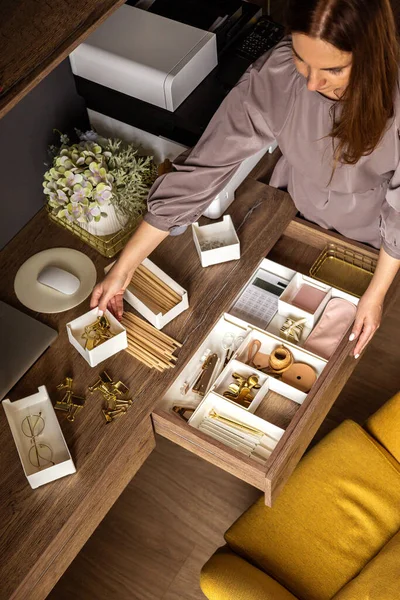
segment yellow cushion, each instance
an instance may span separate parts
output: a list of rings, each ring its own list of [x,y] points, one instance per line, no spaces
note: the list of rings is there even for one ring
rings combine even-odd
[[[400,463],[400,392],[390,400],[384,404],[382,408],[369,418],[366,424],[366,428],[377,441],[379,441]]]
[[[283,588],[280,584],[258,569],[231,552],[228,548],[224,547],[215,553],[202,569],[200,582],[202,591],[209,600],[297,600],[293,595]]]
[[[341,591],[335,596],[334,600],[395,600],[400,598],[400,533],[397,533],[386,545],[375,558],[370,561],[357,578],[352,581]]]
[[[261,568],[302,600],[328,600],[353,578],[400,528],[400,475],[399,466],[387,452],[372,440],[362,428],[353,422],[347,420],[325,438],[303,458],[271,510],[265,506],[262,499],[255,504],[227,531],[225,538],[231,549]]]

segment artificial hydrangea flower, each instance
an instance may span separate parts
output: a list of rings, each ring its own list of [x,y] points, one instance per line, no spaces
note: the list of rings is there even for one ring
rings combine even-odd
[[[151,157],[141,157],[131,144],[126,144],[119,140],[108,140],[91,131],[81,133],[77,131],[80,141],[71,145],[67,135],[59,134],[62,145],[59,150],[52,147],[52,165],[44,174],[43,188],[49,207],[59,217],[71,222],[86,224],[107,217],[106,207],[110,202],[114,205],[118,215],[131,218],[137,218],[145,212],[147,194],[156,177],[156,168]]]

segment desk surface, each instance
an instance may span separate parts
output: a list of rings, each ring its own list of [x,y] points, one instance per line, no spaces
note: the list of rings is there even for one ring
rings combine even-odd
[[[36,315],[41,321],[59,330],[59,338],[18,383],[8,396],[13,400],[35,393],[39,385],[46,385],[53,402],[57,397],[55,387],[67,374],[74,377],[77,392],[83,394],[104,368],[114,376],[122,379],[130,388],[135,401],[127,416],[109,425],[105,425],[101,411],[101,397],[89,395],[87,403],[73,425],[62,419],[62,428],[77,468],[77,473],[35,490],[31,489],[24,475],[4,413],[0,412],[0,459],[2,478],[0,489],[0,550],[2,558],[0,569],[0,598],[44,598],[102,519],[147,456],[146,444],[152,436],[150,415],[158,400],[222,312],[230,305],[237,293],[295,215],[295,208],[288,195],[249,178],[242,185],[230,211],[241,241],[241,260],[202,269],[194,246],[190,228],[182,237],[166,239],[150,258],[189,291],[190,308],[166,327],[165,331],[184,344],[180,350],[176,369],[161,373],[151,371],[123,351],[92,370],[68,342],[64,324],[88,310],[89,300],[72,310],[56,315]],[[21,309],[13,291],[13,279],[20,265],[33,254],[47,248],[59,246],[72,247],[84,252],[94,260],[100,278],[104,267],[109,261],[49,221],[45,212],[41,211],[9,244],[2,252],[2,300]]]

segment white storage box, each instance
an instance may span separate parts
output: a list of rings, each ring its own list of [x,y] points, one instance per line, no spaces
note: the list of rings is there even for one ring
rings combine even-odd
[[[170,310],[165,313],[155,313],[145,304],[135,296],[133,292],[128,289],[125,290],[124,299],[143,316],[153,325],[160,330],[168,323],[189,308],[188,294],[185,290],[163,271],[147,258],[141,264],[145,267],[165,283],[181,297],[181,301]],[[115,262],[105,267],[105,274],[110,270]]]
[[[45,386],[41,386],[35,394],[12,403],[9,399],[3,400],[3,405],[26,477],[33,489],[57,479],[76,472],[76,470]],[[37,468],[28,460],[33,441],[23,433],[22,424],[25,418],[40,414],[44,423],[44,429],[35,438],[37,445],[46,444],[51,450],[51,459],[55,464],[47,467]]]
[[[224,215],[223,221],[199,227],[197,222],[192,224],[193,238],[203,267],[234,260],[240,259],[240,242],[231,219],[230,215]],[[224,245],[214,249],[207,250],[201,249],[205,243],[220,242]]]
[[[153,156],[156,164],[159,164],[168,159],[172,162],[187,149],[187,147],[162,136],[158,136],[115,119],[98,112],[88,109],[88,115],[91,126],[97,133],[106,138],[118,138],[130,143],[137,145],[144,154]]]
[[[306,326],[310,328],[314,327],[322,313],[326,305],[332,296],[332,289],[331,287],[299,273],[296,273],[288,286],[278,300],[278,314],[285,317],[306,318]],[[296,295],[298,294],[303,285],[314,289],[317,293],[321,292],[321,299],[317,307],[312,312],[304,309],[294,304]]]
[[[104,360],[124,349],[128,347],[126,331],[119,321],[107,310],[105,314],[109,322],[111,331],[115,335],[90,351],[85,348],[85,340],[82,338],[85,328],[95,322],[98,316],[98,308],[95,308],[71,322],[67,323],[67,330],[69,341],[89,364],[92,368]]]
[[[72,70],[74,74],[94,82],[171,111],[174,111],[214,68],[217,64],[217,51],[215,34],[133,7],[125,5],[116,11],[76,49],[70,55]]]

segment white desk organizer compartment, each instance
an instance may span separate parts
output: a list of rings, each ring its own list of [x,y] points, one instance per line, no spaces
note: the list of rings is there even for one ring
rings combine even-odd
[[[85,328],[95,322],[98,316],[98,308],[95,308],[67,324],[67,333],[70,342],[88,363],[92,368],[101,362],[128,347],[126,331],[117,319],[107,310],[105,313],[110,325],[110,330],[115,335],[90,351],[85,348],[85,340],[82,338]]]
[[[208,416],[213,409],[221,416],[229,418],[264,432],[266,437],[262,439],[264,443],[268,444],[269,451],[272,452],[283,435],[284,430],[255,415],[235,404],[214,393],[209,393],[204,399],[195,411],[189,420],[189,425],[198,429],[204,418]],[[226,442],[221,439],[218,441]]]
[[[118,9],[81,44],[69,55],[73,74],[173,112],[218,64],[216,40],[215,34],[133,7],[125,5]]]
[[[253,413],[257,410],[262,400],[269,391],[269,377],[255,368],[233,359],[228,364],[224,369],[214,384],[211,388],[209,393],[213,392],[222,396],[225,391],[228,391],[230,384],[235,383],[235,379],[233,377],[233,373],[237,373],[246,377],[250,377],[251,375],[255,375],[259,378],[260,389],[253,391],[254,398],[248,407],[244,407],[232,400],[226,398],[224,399],[239,406],[244,410]]]
[[[199,375],[202,364],[201,359],[207,349],[212,353],[216,353],[220,358],[222,362],[225,358],[226,351],[222,345],[225,334],[232,334],[235,339],[239,337],[245,339],[249,332],[246,325],[238,325],[227,315],[223,315],[215,325],[209,334],[196,351],[191,359],[175,380],[164,396],[163,401],[169,409],[176,404],[183,404],[184,406],[197,407],[202,398],[191,391],[185,394],[180,392],[185,383],[191,383],[197,372]],[[198,336],[201,338],[201,331]]]
[[[332,289],[331,287],[299,273],[296,273],[288,286],[279,299],[278,304],[278,313],[282,316],[286,317],[301,318],[303,317],[307,319],[306,324],[307,328],[313,328],[321,315],[326,305],[332,296]],[[320,303],[317,309],[312,313],[291,304],[292,300],[303,284],[308,285],[320,291],[326,292],[325,296]]]
[[[348,301],[357,306],[360,300],[360,298],[354,296],[343,291],[339,290],[335,288],[332,288],[331,292],[332,290],[331,298],[342,298]]]
[[[257,279],[265,279],[270,280],[272,275],[272,279],[276,278],[275,285],[289,283],[295,275],[295,271],[272,261],[268,259],[263,259],[257,268],[253,273],[251,277],[242,288],[231,305],[229,312],[232,318],[233,315],[241,321],[246,321],[252,325],[263,329],[268,326],[269,322],[265,320],[263,307],[257,304],[257,310],[252,309],[254,302],[247,303],[247,297],[240,302],[241,298],[250,288],[254,287],[253,282]],[[276,306],[274,316],[278,313],[278,296],[276,296],[275,305]],[[249,297],[254,298],[250,292]],[[282,293],[284,292],[284,288],[282,288]]]
[[[235,357],[240,362],[246,363],[248,359],[248,349],[253,340],[258,339],[261,343],[260,353],[269,354],[278,346],[283,345],[288,348],[292,352],[295,362],[301,362],[309,365],[315,370],[317,377],[321,374],[327,363],[327,361],[318,357],[313,354],[301,349],[300,348],[277,337],[257,329],[253,329],[242,345],[239,349]],[[269,377],[269,390],[276,392],[283,396],[290,399],[299,404],[303,403],[307,396],[307,394],[273,377]]]
[[[266,328],[267,332],[280,338],[282,342],[286,344],[287,340],[280,336],[280,330],[286,321],[287,317],[277,313],[273,318]],[[299,347],[303,346],[311,332],[312,332],[312,328],[305,323],[303,328],[301,337],[299,343],[289,342]],[[299,315],[295,315],[293,310],[293,314],[289,315],[295,320],[299,320],[300,319]]]
[[[128,289],[125,290],[124,299],[154,326],[160,330],[181,313],[188,309],[189,303],[187,291],[177,283],[149,259],[145,259],[140,263],[181,296],[182,300],[170,310],[163,314],[161,312],[156,314],[140,300]],[[104,269],[106,274],[115,263],[115,261]]]
[[[240,242],[231,219],[230,215],[224,215],[223,221],[199,227],[198,223],[192,224],[194,242],[200,258],[202,266],[206,267],[211,265],[240,259]],[[225,245],[221,247],[209,250],[202,250],[201,245],[206,242],[221,242]]]
[[[14,439],[24,472],[30,485],[33,489],[65,476],[75,473],[76,469],[67,446],[45,386],[40,386],[37,393],[12,403],[9,399],[3,400],[3,406]],[[46,426],[37,438],[37,443],[44,443],[50,446],[52,453],[53,466],[45,467],[40,470],[31,464],[28,457],[28,453],[31,447],[31,440],[22,433],[21,424],[25,417],[38,414],[40,412]]]

